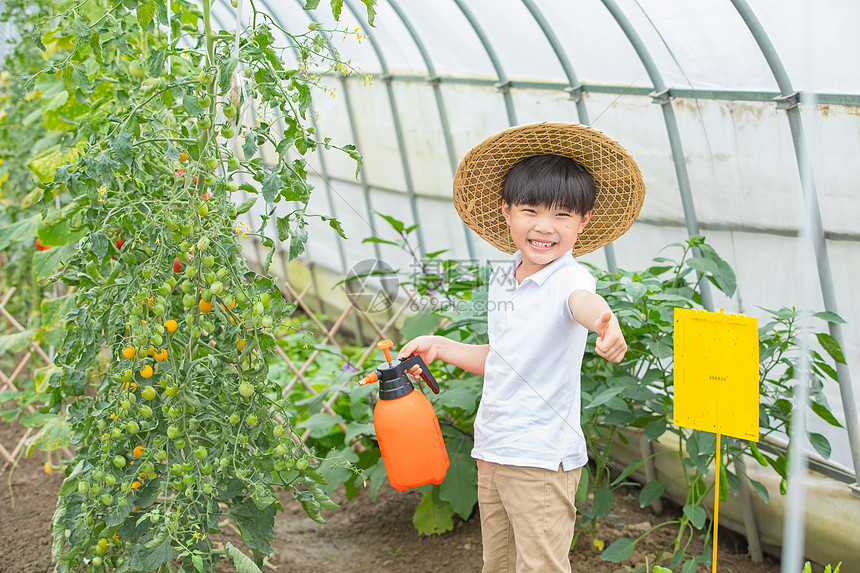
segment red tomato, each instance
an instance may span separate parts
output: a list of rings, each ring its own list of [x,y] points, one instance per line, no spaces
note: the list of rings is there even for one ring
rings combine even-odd
[[[174,272],[178,273],[182,272],[183,268],[183,264],[182,263],[178,258],[179,257],[175,257],[173,264],[173,266]]]
[[[201,198],[205,200],[205,199],[209,199],[211,197],[211,193],[208,191],[206,191],[202,196],[201,194]]]
[[[118,237],[116,240],[116,246],[118,250],[121,249],[124,244],[124,242],[121,237]]]
[[[50,247],[42,245],[37,237],[35,240],[35,245],[38,250],[42,251],[46,251],[50,249]]]

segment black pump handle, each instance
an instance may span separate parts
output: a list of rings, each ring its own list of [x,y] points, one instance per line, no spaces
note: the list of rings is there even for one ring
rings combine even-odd
[[[421,377],[430,387],[435,394],[439,394],[440,390],[438,383],[430,372],[420,355],[414,353],[407,358],[401,361],[401,366],[405,372],[415,365],[419,366],[421,370]]]

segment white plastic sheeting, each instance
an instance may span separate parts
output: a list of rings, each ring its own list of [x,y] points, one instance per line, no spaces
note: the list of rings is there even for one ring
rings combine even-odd
[[[655,85],[642,60],[643,52],[652,59],[663,83],[672,90],[691,90],[671,101],[699,228],[738,274],[738,293],[729,301],[716,296],[716,306],[764,318],[763,308],[791,306],[825,309],[816,275],[814,301],[802,300],[797,269],[815,269],[814,262],[803,260],[797,234],[806,213],[792,133],[785,113],[772,99],[780,89],[756,41],[731,1],[595,0],[534,0],[533,4],[547,21],[579,82],[586,85],[584,100],[589,122],[626,146],[640,164],[649,191],[639,221],[613,246],[620,268],[641,269],[667,244],[687,236],[679,182],[663,112],[647,94]],[[407,191],[410,183],[417,198],[418,221],[427,251],[448,249],[450,257],[469,258],[469,244],[479,258],[498,259],[502,255],[463,229],[450,201],[452,164],[429,68],[416,40],[420,41],[441,84],[437,86],[450,132],[454,162],[481,140],[515,122],[578,121],[577,107],[564,90],[569,81],[562,64],[525,0],[396,0],[404,21],[389,0],[380,0],[375,28],[366,28],[362,4],[345,0],[340,26],[372,34],[372,40],[333,35],[332,43],[373,81],[324,79],[337,92],[314,98],[321,136],[340,142],[355,142],[364,157],[362,181],[355,181],[352,161],[333,150],[311,159],[317,190],[311,201],[312,210],[341,218],[350,240],[341,242],[324,224],[313,224],[306,259],[337,274],[376,253],[374,246],[359,241],[374,234],[391,238],[387,224],[369,209],[414,222]],[[839,312],[848,322],[842,330],[856,393],[860,394],[860,291],[855,286],[860,280],[860,161],[860,70],[855,57],[860,51],[860,3],[850,0],[749,0],[749,4],[769,38],[795,90],[819,94],[822,102],[803,115]],[[295,0],[268,1],[282,26],[300,33],[310,20]],[[853,468],[846,432],[811,420],[811,430],[825,433],[833,444],[832,462]],[[645,48],[638,53],[606,5],[617,5]],[[395,267],[408,268],[409,259],[385,245],[379,253]],[[832,383],[826,393],[836,417],[844,422],[838,388]],[[502,79],[513,81],[508,107],[503,91],[492,85]],[[225,1],[215,13],[230,23],[236,14]],[[598,252],[583,258],[594,265],[606,266],[604,254]],[[361,182],[369,186],[369,206]],[[381,75],[394,75],[389,86]]]

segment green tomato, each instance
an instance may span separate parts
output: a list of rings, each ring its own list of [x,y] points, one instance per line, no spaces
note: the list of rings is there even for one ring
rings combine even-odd
[[[200,466],[200,470],[201,474],[206,475],[210,475],[212,471],[212,467],[211,463],[207,462]],[[195,450],[195,454],[196,456],[196,452]]]
[[[126,464],[126,460],[124,456],[118,455],[113,459],[113,465],[118,468],[123,468]]]
[[[122,435],[122,431],[120,428],[116,427],[111,430],[111,436],[117,439],[121,437]]]
[[[208,215],[209,209],[208,205],[207,203],[203,203],[196,211],[201,217],[204,217]]]
[[[144,399],[149,400],[153,400],[157,396],[157,392],[155,388],[148,384],[142,391],[141,395]]]
[[[281,437],[286,433],[286,429],[283,426],[279,425],[275,425],[273,429],[273,435],[276,437]]]
[[[172,424],[168,426],[167,431],[167,435],[170,439],[174,439],[178,437],[180,431],[179,427],[173,424]]]
[[[240,163],[238,159],[234,157],[230,157],[232,158],[229,158],[227,164],[229,169],[234,170],[238,169],[240,167]],[[238,190],[238,186],[237,184],[237,188]]]
[[[97,423],[97,427],[100,431],[104,431],[105,430],[107,425],[105,421],[100,419]]]
[[[140,430],[138,423],[132,420],[126,424],[126,430],[131,434],[137,434]]]
[[[140,415],[145,418],[151,418],[153,415],[153,411],[151,407],[147,405],[142,405],[139,410]]]
[[[231,193],[238,191],[239,187],[238,183],[234,181],[228,181],[226,184],[227,190]]]
[[[214,265],[215,259],[213,255],[207,255],[202,258],[203,265],[204,264],[207,268],[211,269]]]
[[[241,419],[238,413],[232,413],[229,418],[230,423],[234,425],[238,423]]]
[[[197,273],[197,267],[192,265],[188,265],[185,269],[185,276],[190,279],[194,278],[194,277]]]
[[[95,567],[99,567],[103,564],[103,560],[101,556],[96,555],[92,558],[91,562]]]
[[[203,484],[202,489],[203,493],[207,495],[211,495],[213,491],[213,487],[211,482],[207,482]]]
[[[221,282],[217,280],[211,284],[209,289],[211,293],[211,294],[216,295],[220,294],[223,290],[224,286],[222,282]]]
[[[77,489],[80,494],[86,495],[89,491],[89,483],[84,481],[80,481],[77,485]]]
[[[141,270],[141,274],[143,277],[148,279],[152,277],[153,271],[152,267],[148,267]]]
[[[258,419],[256,415],[252,413],[253,414],[249,414],[246,418],[246,422],[250,427],[254,427],[258,423]]]
[[[235,131],[233,127],[228,126],[221,129],[221,136],[226,139],[228,139],[232,138],[235,133]]]
[[[239,386],[238,391],[242,397],[247,398],[251,396],[254,392],[254,387],[250,384],[246,382],[242,382]]]
[[[304,457],[303,457],[299,459],[298,459],[295,466],[299,471],[301,471],[307,468],[308,464],[308,459]]]
[[[229,105],[224,106],[223,111],[225,117],[230,118],[235,118],[237,114],[237,108],[231,104],[227,104]]]
[[[116,481],[116,479],[112,474],[108,474],[104,476],[104,481],[106,485],[111,486],[115,485]]]
[[[178,385],[172,384],[174,385],[169,385],[165,390],[165,394],[170,397],[175,397],[178,392]]]
[[[145,77],[146,73],[145,65],[142,60],[133,60],[129,65],[129,72],[131,76],[139,79]]]
[[[113,504],[113,497],[110,493],[105,493],[101,495],[101,501],[105,506],[109,506]]]
[[[195,480],[195,476],[190,474],[184,474],[182,480],[185,485],[189,485],[193,484]]]
[[[201,460],[207,457],[208,453],[208,452],[205,447],[201,445],[196,448],[193,453],[196,458]]]
[[[283,444],[279,444],[275,449],[274,451],[274,455],[278,457],[284,457],[286,454],[288,450],[287,449]]]
[[[219,466],[221,469],[225,469],[229,464],[229,460],[225,458],[221,458],[219,462]]]

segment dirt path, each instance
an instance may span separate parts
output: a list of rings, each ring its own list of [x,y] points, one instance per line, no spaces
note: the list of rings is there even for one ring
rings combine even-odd
[[[442,535],[429,537],[417,535],[412,525],[412,513],[421,496],[414,491],[402,493],[383,485],[374,504],[366,488],[352,500],[336,495],[342,509],[325,513],[328,525],[320,525],[307,518],[289,493],[280,496],[286,510],[276,518],[273,548],[277,551],[264,571],[282,573],[317,573],[340,572],[374,573],[388,571],[400,573],[477,572],[482,569],[480,525],[476,515],[466,522],[457,520],[453,530]],[[8,471],[0,475],[0,573],[47,573],[52,571],[50,522],[56,503],[56,493],[63,480],[62,472],[45,473],[41,456],[37,452],[30,458],[24,458],[12,474],[10,492]],[[570,556],[573,570],[594,573],[626,573],[653,561],[660,544],[667,544],[674,535],[667,528],[648,538],[628,562],[617,564],[602,561],[588,534],[584,530]],[[634,534],[674,515],[669,511],[659,518],[638,506],[634,489],[620,496],[608,523],[599,530],[596,537],[608,545],[619,536]],[[771,558],[760,564],[751,564],[745,554],[745,541],[734,533],[720,531],[720,573],[778,573],[779,565]],[[0,440],[5,445],[13,445],[22,428],[0,420]],[[240,537],[228,529],[220,538],[242,548]],[[234,571],[225,562],[219,571]]]

